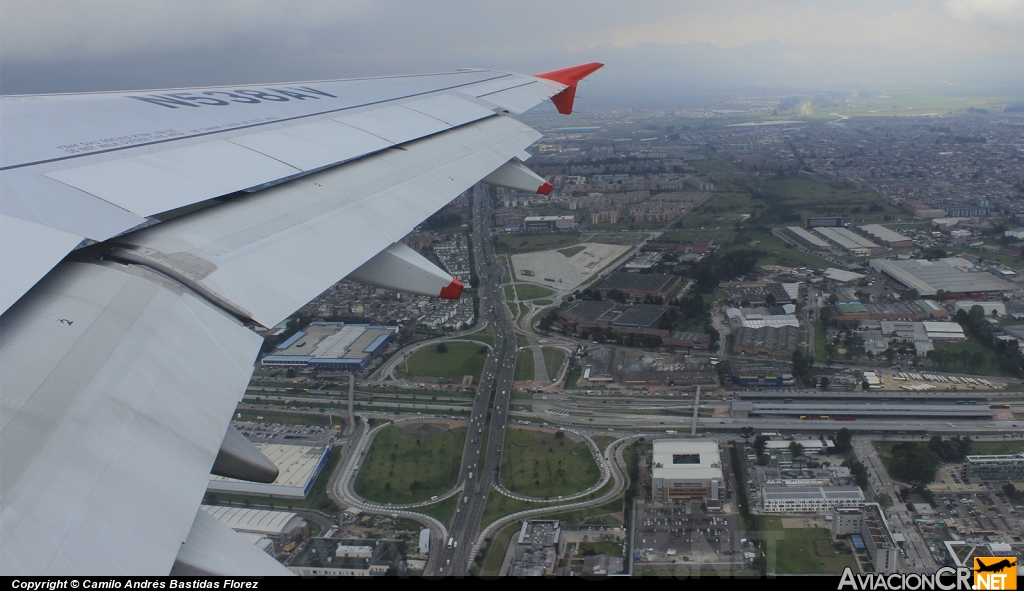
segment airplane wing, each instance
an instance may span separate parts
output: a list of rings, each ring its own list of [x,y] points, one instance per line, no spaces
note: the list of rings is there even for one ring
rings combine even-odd
[[[550,97],[560,112],[571,112],[577,81],[601,66],[590,64],[534,76],[471,69],[427,75],[262,85],[37,96],[4,96],[0,105],[0,572],[6,575],[228,573],[288,572],[198,509],[212,470],[255,480],[268,479],[268,468],[229,427],[231,416],[248,383],[262,340],[253,327],[272,327],[341,278],[432,296],[458,297],[462,285],[399,242],[413,228],[478,181],[544,193],[551,186],[521,164],[540,134],[511,117]]]

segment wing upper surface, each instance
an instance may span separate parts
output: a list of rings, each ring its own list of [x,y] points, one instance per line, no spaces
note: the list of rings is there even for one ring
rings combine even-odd
[[[503,110],[519,112],[560,91],[557,84],[532,77],[487,70],[468,70],[431,75],[234,87],[217,87],[133,92],[4,97],[0,103],[0,123],[5,141],[0,142],[0,214],[77,236],[79,240],[100,241],[145,225],[152,216],[241,191],[255,191],[305,174],[477,121]],[[5,259],[1,272],[15,286],[32,286],[71,250],[64,240],[56,240],[28,260]],[[25,292],[9,288],[0,304],[4,310]],[[39,240],[48,240],[51,233],[41,233]]]

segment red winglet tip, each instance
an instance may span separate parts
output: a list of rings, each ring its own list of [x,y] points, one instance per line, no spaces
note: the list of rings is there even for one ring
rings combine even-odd
[[[451,283],[440,291],[439,297],[446,299],[458,299],[463,291],[464,285],[457,279],[453,278]]]
[[[536,77],[551,80],[571,87],[590,74],[604,66],[605,65],[597,62],[592,62],[558,70],[543,73],[534,75]]]
[[[536,190],[538,194],[547,195],[550,193],[553,187],[550,182],[546,182]]]

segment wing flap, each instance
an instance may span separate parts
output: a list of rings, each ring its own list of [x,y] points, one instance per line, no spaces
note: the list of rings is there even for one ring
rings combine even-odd
[[[415,226],[540,137],[536,131],[508,117],[491,117],[408,145],[404,150],[393,149],[292,181],[255,194],[239,197],[217,206],[121,237],[122,241],[169,255],[186,255],[209,262],[213,270],[200,279],[205,286],[245,310],[264,326],[273,326],[336,282],[413,230]]]
[[[0,334],[0,451],[0,496],[3,500],[0,536],[0,558],[5,574],[167,574],[184,539],[208,483],[208,476],[233,411],[247,383],[262,339],[229,317],[154,272],[119,265],[64,262],[3,316]]]
[[[379,137],[332,120],[321,121],[233,138],[229,141],[278,160],[303,171],[315,170],[343,162],[390,147],[392,143]]]
[[[280,161],[228,141],[218,140],[195,145],[52,172],[44,175],[79,189],[141,216],[150,216],[228,194],[252,188],[295,175],[302,171]]]

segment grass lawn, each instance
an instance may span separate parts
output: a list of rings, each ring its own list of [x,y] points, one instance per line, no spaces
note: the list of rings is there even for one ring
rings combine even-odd
[[[520,302],[519,305],[519,313],[516,319],[523,319],[527,315],[529,311],[529,307],[527,304]]]
[[[447,527],[450,523],[454,516],[456,505],[461,497],[457,494],[442,501],[414,509],[414,511],[428,515],[437,519]]]
[[[496,342],[491,328],[488,327],[466,336],[466,338],[486,343],[492,345]]]
[[[505,443],[502,460],[502,483],[511,491],[535,497],[552,497],[576,493],[595,483],[600,477],[600,472],[589,448],[584,441],[575,442],[567,437],[558,438],[553,434],[511,428],[506,430]]]
[[[307,414],[277,412],[270,410],[249,410],[237,409],[236,414],[233,420],[238,421],[257,422],[276,423],[294,425],[319,426],[332,427],[329,416],[325,413]],[[246,404],[252,403],[256,401],[247,401]],[[241,419],[236,415],[241,414]]]
[[[206,493],[203,502],[207,504],[228,504],[261,506],[291,509],[307,509],[318,510],[328,514],[337,514],[338,508],[327,494],[328,482],[339,461],[341,447],[335,447],[331,451],[327,460],[310,489],[309,493],[305,499],[277,499],[259,496],[243,495],[235,495],[220,493]]]
[[[506,284],[503,289],[504,289],[505,298],[507,302],[511,303],[516,299],[515,288],[510,284]]]
[[[618,556],[622,556],[622,543],[616,542],[578,542],[578,556],[586,556],[598,554],[605,554],[613,557]]]
[[[567,248],[558,250],[559,253],[568,258],[570,258],[575,255],[585,250],[586,246],[575,246]]]
[[[436,424],[425,423],[400,427],[393,425],[385,428],[376,435],[358,473],[354,487],[357,493],[367,499],[383,503],[409,503],[423,501],[449,490],[457,481],[462,450],[466,435],[467,428],[448,430]]]
[[[594,235],[587,241],[600,244],[621,245],[632,245],[645,238],[649,234],[633,233],[620,233],[597,234]],[[659,230],[664,224],[654,224]]]
[[[475,379],[480,377],[487,356],[486,352],[480,353],[481,346],[473,343],[457,342],[446,343],[447,352],[439,353],[435,346],[425,347],[416,352],[401,368],[402,374],[409,377],[422,376],[430,376],[445,377],[454,382],[461,382],[463,376],[470,375]]]
[[[954,371],[977,375],[989,375],[1008,376],[1012,377],[999,366],[996,354],[994,351],[977,342],[971,340],[964,342],[938,342],[934,343],[935,349],[958,353],[962,351],[966,351],[972,354],[978,352],[985,356],[985,361],[980,365],[976,365],[972,362],[968,363],[966,367],[960,367]]]
[[[555,378],[565,358],[565,352],[559,349],[550,348],[544,347],[542,350],[545,366],[549,377],[553,379]]]
[[[845,543],[837,544],[832,541],[828,528],[782,528],[780,518],[759,516],[756,518],[759,532],[781,533],[784,537],[773,543],[769,541],[762,544],[766,551],[770,574],[841,574],[844,568],[851,567],[855,572],[859,572],[855,559],[847,552]]]
[[[534,305],[539,306],[546,306],[550,305],[554,303],[552,300],[544,299],[537,299],[539,300],[534,300]]]
[[[973,441],[971,454],[982,455],[1005,454],[1014,454],[1024,452],[1024,441]]]
[[[535,373],[533,350],[523,350],[518,353],[516,363],[514,380],[519,381],[533,381]]]
[[[608,436],[592,436],[592,438],[598,446],[599,449],[603,452],[611,443],[617,439],[616,437]]]
[[[578,232],[566,233],[520,234],[498,235],[494,249],[496,253],[519,253],[553,249],[571,245],[579,240],[581,236]]]
[[[553,294],[552,290],[545,287],[528,283],[517,283],[515,287],[520,300],[529,300],[544,297],[548,297]]]
[[[826,341],[827,339],[826,332],[821,322],[814,322],[813,324],[815,328],[815,357],[817,361],[824,362],[827,356],[825,349]]]
[[[485,576],[496,576],[500,568],[512,537],[520,531],[520,522],[514,522],[507,525],[496,533],[491,539],[486,558],[484,560],[481,574]]]
[[[526,347],[530,345],[529,338],[525,335],[521,334],[517,334],[517,345],[520,347]]]
[[[578,368],[572,370],[568,372],[565,379],[565,383],[564,388],[569,389],[584,389],[577,384],[582,375],[582,372]]]

